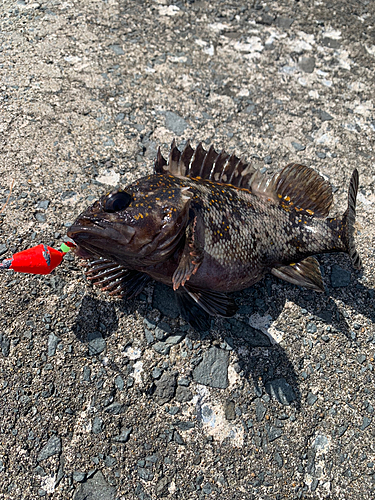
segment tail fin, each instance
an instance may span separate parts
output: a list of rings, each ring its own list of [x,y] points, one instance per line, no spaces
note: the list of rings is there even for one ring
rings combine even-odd
[[[343,220],[346,221],[346,235],[348,251],[352,264],[355,269],[362,269],[362,262],[360,257],[355,247],[354,235],[355,229],[354,227],[356,215],[356,201],[359,182],[359,174],[356,168],[353,172],[350,182],[348,193],[348,207],[344,214]]]

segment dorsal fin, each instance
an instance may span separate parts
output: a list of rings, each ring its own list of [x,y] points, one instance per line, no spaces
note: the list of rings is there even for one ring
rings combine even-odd
[[[312,168],[297,164],[289,164],[278,173],[272,176],[262,173],[251,164],[238,157],[234,154],[230,155],[224,151],[217,153],[212,145],[207,152],[200,142],[195,150],[187,143],[182,153],[177,148],[175,140],[172,141],[168,162],[162,156],[159,148],[155,166],[155,172],[210,180],[214,182],[226,184],[236,187],[250,190],[254,194],[280,204],[286,209],[296,208],[304,211],[308,214],[323,217],[327,216],[333,200],[332,190],[330,184]]]
[[[161,153],[159,148],[155,162],[154,169],[155,173],[164,174],[169,173],[173,175],[187,176],[193,178],[197,177],[215,182],[227,184],[237,187],[249,189],[250,185],[250,180],[257,171],[252,165],[239,158],[234,154],[230,155],[223,150],[218,154],[212,145],[207,152],[200,142],[194,150],[188,141],[182,153],[178,150],[175,140],[173,140],[167,162]]]
[[[319,217],[323,217],[327,216],[333,201],[333,197],[331,185],[323,177],[310,167],[297,164],[289,164],[273,177],[271,184],[279,199],[280,203],[303,209],[312,215]]]

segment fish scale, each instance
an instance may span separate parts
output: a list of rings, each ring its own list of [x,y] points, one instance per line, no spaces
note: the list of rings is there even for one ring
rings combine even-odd
[[[182,316],[196,329],[208,329],[210,316],[231,317],[236,311],[235,303],[228,293],[246,288],[270,273],[286,281],[318,291],[324,290],[319,263],[312,255],[330,252],[347,252],[355,268],[361,268],[361,261],[354,243],[355,206],[358,187],[358,172],[354,170],[349,186],[347,211],[341,216],[328,218],[333,199],[331,185],[311,168],[293,163],[272,176],[260,172],[244,160],[223,151],[217,153],[212,145],[207,152],[200,143],[194,150],[188,142],[182,152],[173,141],[167,162],[158,150],[154,174],[139,179],[125,188],[107,193],[79,216],[67,233],[77,243],[76,254],[92,263],[88,271],[88,278],[109,293],[130,297],[138,294],[151,278],[173,287]]]

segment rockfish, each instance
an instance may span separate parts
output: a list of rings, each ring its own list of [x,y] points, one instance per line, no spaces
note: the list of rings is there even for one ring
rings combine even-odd
[[[331,185],[310,167],[291,163],[272,176],[262,173],[244,160],[223,151],[217,153],[212,145],[207,152],[200,143],[194,150],[188,142],[181,153],[173,140],[168,160],[164,159],[159,149],[152,174],[139,179],[123,189],[108,192],[80,215],[68,230],[68,235],[77,244],[76,255],[89,261],[88,278],[112,295],[119,295],[129,298],[138,294],[152,278],[173,287],[182,317],[196,329],[204,330],[210,327],[210,316],[231,317],[237,310],[234,299],[227,294],[249,287],[270,273],[288,282],[322,292],[324,288],[319,263],[312,255],[323,253],[342,252],[349,254],[353,267],[361,269],[361,260],[354,243],[354,229],[358,183],[358,170],[354,170],[349,184],[348,207],[342,216],[327,218],[333,199]]]

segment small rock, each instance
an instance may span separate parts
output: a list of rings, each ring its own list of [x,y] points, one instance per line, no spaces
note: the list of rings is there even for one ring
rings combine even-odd
[[[364,430],[371,424],[372,420],[372,418],[365,416],[363,419],[362,423],[360,427],[360,430]]]
[[[101,338],[93,338],[88,344],[88,354],[91,356],[97,355],[103,352],[106,348],[106,343],[105,339]]]
[[[125,383],[123,379],[120,375],[117,375],[115,378],[114,382],[116,389],[120,390],[121,392],[124,389]]]
[[[307,396],[307,402],[310,406],[314,405],[318,398],[314,393],[310,392],[309,392]]]
[[[188,123],[181,117],[175,113],[168,110],[165,114],[165,124],[168,129],[178,136],[182,135],[185,130],[188,126]]]
[[[169,337],[165,340],[166,344],[173,345],[175,345],[181,342],[184,338],[185,334],[182,334],[178,335],[173,335]]]
[[[145,328],[144,332],[145,336],[145,338],[148,344],[152,344],[153,343],[155,339],[153,333],[152,335],[152,331],[146,328]]]
[[[110,414],[113,415],[118,415],[125,412],[125,406],[118,402],[114,402],[108,406],[104,409],[105,412]]]
[[[77,471],[74,471],[72,475],[73,480],[79,482],[83,482],[86,478],[86,473]]]
[[[327,158],[326,157],[326,153],[322,152],[316,152],[316,156],[317,154],[318,158],[323,159]]]
[[[37,205],[37,208],[42,209],[47,209],[50,203],[50,201],[48,200],[41,200],[43,201],[39,201]]]
[[[133,428],[131,427],[122,427],[120,434],[111,438],[112,441],[115,442],[122,443],[126,443],[129,439],[130,435],[132,432]]]
[[[181,402],[181,403],[189,401],[193,398],[193,394],[192,393],[187,387],[179,386],[178,386],[176,390],[176,394],[175,397],[176,401]]]
[[[263,419],[266,413],[266,408],[261,401],[261,400],[258,399],[256,403],[256,417],[258,422],[261,422]]]
[[[185,442],[180,434],[176,431],[174,431],[173,435],[173,439],[177,444],[181,445],[185,445]]]
[[[163,342],[159,341],[161,342],[156,342],[156,343],[152,345],[152,348],[158,353],[162,355],[168,355],[170,351],[171,345],[169,345],[165,342]]]
[[[92,426],[92,430],[93,434],[97,434],[96,435],[101,433],[103,429],[103,420],[99,417],[94,417],[93,419]]]
[[[299,67],[306,73],[313,73],[313,72],[315,68],[315,58],[313,57],[301,57],[299,61]]]
[[[280,378],[269,381],[266,383],[265,387],[268,394],[275,399],[280,403],[284,405],[289,405],[296,399],[296,395],[293,389],[282,376]]]
[[[10,352],[10,339],[9,339],[4,335],[0,333],[0,346],[2,354],[5,357],[9,356]]]
[[[111,49],[115,54],[116,55],[124,55],[125,53],[121,46],[117,44],[111,44],[113,45],[109,45],[109,49]]]
[[[159,379],[162,373],[162,370],[160,368],[156,367],[152,370],[151,374],[154,379]]]
[[[305,146],[300,144],[300,143],[293,141],[291,143],[295,150],[298,151],[303,151],[307,148]]]
[[[164,372],[160,379],[156,383],[156,389],[154,394],[157,402],[160,406],[170,401],[174,397],[176,389],[176,375]]]
[[[356,359],[359,364],[363,364],[366,360],[366,355],[364,354],[360,354],[356,356]]]
[[[317,328],[316,324],[315,324],[311,322],[306,325],[306,330],[308,333],[312,333],[312,334],[317,332]]]
[[[349,426],[349,424],[345,424],[343,425],[338,427],[337,430],[337,436],[340,437],[345,433]]]
[[[218,388],[228,388],[228,376],[229,354],[227,351],[213,347],[204,353],[202,361],[198,365],[193,372],[193,379],[198,383],[208,386]]]
[[[318,108],[317,113],[321,121],[328,121],[333,120],[333,118],[330,114],[323,110],[319,109]]]
[[[266,155],[264,158],[264,163],[268,165],[272,164],[272,157],[270,155]]]
[[[289,29],[294,21],[294,20],[295,19],[281,16],[276,18],[275,24],[279,27],[283,29]]]
[[[73,496],[72,500],[115,500],[116,496],[116,489],[108,484],[103,475],[100,471],[98,471],[84,482],[79,485]]]
[[[46,220],[47,219],[45,214],[43,213],[36,213],[35,215],[35,219],[39,222],[45,222]]]
[[[322,41],[322,45],[327,47],[336,49],[340,48],[340,42],[338,39],[334,39],[327,37],[323,37]]]
[[[168,487],[169,483],[170,485],[170,480],[166,477],[162,477],[158,482],[156,486],[156,495],[159,497],[163,497],[168,495],[169,494]]]
[[[54,455],[57,455],[61,453],[62,446],[60,437],[56,435],[53,435],[48,441],[40,451],[37,457],[37,461],[40,462]]]
[[[139,467],[138,470],[138,476],[145,481],[152,481],[153,477],[154,479],[154,474],[147,468]]]
[[[235,405],[234,401],[230,401],[232,400],[228,401],[227,401],[224,406],[226,420],[231,421],[236,419]]]
[[[271,425],[270,426],[266,426],[267,434],[269,442],[272,442],[282,436],[282,429]]]
[[[47,355],[50,357],[54,355],[55,355],[57,346],[58,344],[61,340],[61,338],[57,337],[54,333],[50,333],[48,338],[48,342]]]
[[[7,244],[0,244],[0,256],[6,253],[8,249],[6,245]]]
[[[345,287],[349,285],[351,279],[351,275],[350,271],[345,270],[340,267],[341,266],[333,265],[331,274],[330,278],[332,287]]]

